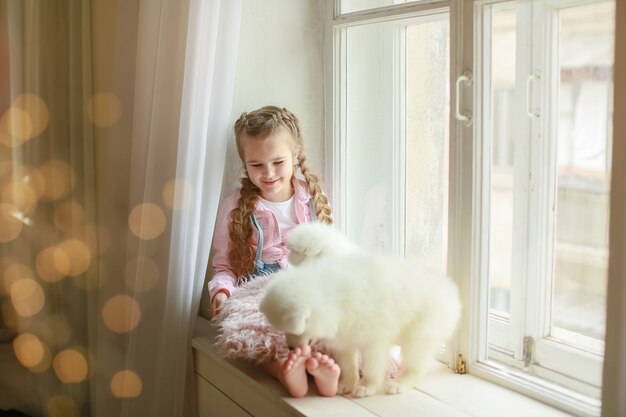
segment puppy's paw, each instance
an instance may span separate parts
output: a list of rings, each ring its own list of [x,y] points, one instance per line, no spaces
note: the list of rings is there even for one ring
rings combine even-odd
[[[354,390],[356,386],[356,381],[351,381],[350,378],[344,378],[340,377],[338,384],[338,395],[351,394]]]
[[[356,398],[360,398],[369,396],[373,395],[377,393],[377,391],[374,387],[358,384],[352,392],[352,396]]]
[[[345,385],[341,383],[339,383],[338,386],[338,395],[340,395],[351,394],[354,389],[353,387]]]
[[[386,381],[384,389],[385,393],[390,395],[397,394],[408,391],[412,388],[411,387],[396,380],[391,379]]]

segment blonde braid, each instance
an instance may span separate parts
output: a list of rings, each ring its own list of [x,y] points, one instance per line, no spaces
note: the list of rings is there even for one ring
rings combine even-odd
[[[318,221],[330,224],[333,224],[332,211],[328,199],[322,190],[319,179],[316,175],[311,172],[306,161],[306,157],[304,149],[304,142],[301,133],[299,121],[297,117],[287,109],[282,108],[280,112],[281,118],[286,126],[291,132],[296,144],[296,148],[298,164],[308,186],[309,191],[313,199],[316,213]]]
[[[309,170],[305,155],[302,152],[299,157],[299,166],[302,173],[308,186],[309,191],[312,196],[318,221],[319,221],[329,224],[333,223],[332,211],[327,198],[323,192],[318,177]]]
[[[251,217],[254,213],[255,205],[258,200],[261,191],[246,177],[241,180],[242,184],[240,195],[237,205],[230,213],[229,235],[230,238],[228,259],[238,279],[252,272],[254,268],[254,262],[256,254],[255,249],[252,242],[253,228]]]

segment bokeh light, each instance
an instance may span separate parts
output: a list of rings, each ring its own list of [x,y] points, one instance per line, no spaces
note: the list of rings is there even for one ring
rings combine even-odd
[[[84,355],[76,349],[65,349],[57,354],[54,358],[53,363],[53,368],[59,380],[65,383],[79,383],[85,380],[88,375],[88,364]]]
[[[14,141],[12,136],[0,125],[0,145],[5,145],[3,146],[9,147],[13,147],[14,145]],[[2,147],[0,146],[0,151],[2,151]],[[16,142],[15,145],[17,144]]]
[[[162,234],[166,225],[166,219],[163,210],[155,204],[151,203],[143,203],[134,207],[131,211],[128,218],[128,222],[131,233],[141,239],[146,240],[150,240],[155,238]]]
[[[12,135],[7,131],[7,127],[2,123],[2,119],[0,119],[0,145],[3,145],[9,148],[16,146],[20,143],[12,137]],[[2,151],[4,147],[0,146],[0,151]]]
[[[109,92],[100,92],[93,96],[86,106],[86,112],[88,119],[98,127],[108,127],[114,125],[120,120],[122,113],[122,104],[119,98],[115,95]]]
[[[46,348],[40,339],[36,336],[30,333],[22,333],[13,340],[13,349],[17,359],[22,366],[29,368],[35,368],[42,364],[46,356]]]
[[[1,196],[2,203],[8,204],[16,208],[20,212],[30,214],[33,212],[36,206],[38,197],[36,192],[30,184],[20,180],[13,180],[4,186]]]
[[[71,266],[70,263],[70,259],[64,250],[56,246],[51,246],[40,251],[36,258],[36,266],[37,272],[40,278],[48,282],[57,282],[69,275]]]
[[[19,108],[26,112],[30,117],[32,124],[31,132],[28,138],[34,138],[40,135],[47,127],[49,120],[49,112],[46,103],[37,95],[30,93],[24,93],[17,97],[14,102],[14,107]]]
[[[130,289],[140,293],[146,292],[154,288],[159,281],[160,273],[158,266],[152,259],[144,256],[139,256],[139,257],[129,260],[125,269],[124,274],[126,286]]]
[[[54,211],[54,224],[58,230],[60,230],[66,233],[72,233],[84,227],[86,223],[86,213],[81,205],[73,201],[69,201],[61,204]]]
[[[117,295],[110,298],[105,304],[102,311],[102,314],[105,325],[112,331],[120,334],[128,332],[134,329],[138,324],[141,318],[141,310],[139,305],[134,298],[126,295]]]
[[[2,278],[3,278],[4,289],[7,294],[10,294],[10,289],[13,283],[21,279],[27,278],[34,279],[35,277],[34,273],[31,268],[23,264],[19,263],[12,262],[5,267]]]
[[[16,165],[21,166],[15,162],[11,159],[7,160],[0,160],[0,185],[1,185],[8,181],[12,176]],[[10,151],[8,156],[12,156],[11,155]]]
[[[23,223],[15,214],[19,212],[14,206],[4,203],[0,203],[0,243],[4,243],[9,242],[17,238],[21,232],[23,227]]]
[[[76,276],[82,274],[89,268],[92,257],[90,250],[85,243],[78,239],[73,238],[63,241],[57,247],[66,254],[69,260],[69,266],[68,276]]]
[[[44,178],[41,174],[37,168],[29,165],[20,165],[18,169],[14,171],[14,177],[20,179],[24,183],[29,185],[31,190],[35,193],[37,201],[41,198],[45,189],[45,182]]]
[[[80,417],[80,410],[78,406],[74,400],[70,397],[66,395],[60,394],[49,398],[46,404],[47,413],[48,417]]]
[[[0,143],[9,147],[15,147],[20,145],[31,137],[33,132],[33,121],[30,115],[25,111],[15,106],[13,106],[6,110],[0,119]]]
[[[192,188],[190,184],[184,180],[175,179],[167,181],[162,190],[162,198],[167,207],[175,210],[179,210],[188,207],[193,196],[192,193]]]
[[[136,398],[142,393],[142,380],[136,373],[129,370],[123,370],[116,373],[111,380],[111,390],[114,396],[118,398]]]
[[[0,185],[3,186],[7,185],[11,181],[20,181],[29,184],[33,190],[37,194],[37,198],[39,198],[43,190],[44,184],[43,178],[39,172],[38,169],[30,165],[23,165],[20,161],[14,160],[0,161]]]
[[[18,314],[25,317],[30,317],[40,312],[45,303],[45,294],[40,284],[36,280],[26,278],[15,281],[10,288],[10,294],[13,307]]]
[[[43,179],[44,183],[43,196],[50,200],[57,200],[67,196],[74,189],[76,182],[75,174],[70,166],[66,162],[58,160],[52,160],[45,163],[39,167],[39,172]]]

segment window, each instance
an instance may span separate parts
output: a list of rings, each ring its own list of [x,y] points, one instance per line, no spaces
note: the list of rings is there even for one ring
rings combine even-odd
[[[613,80],[614,0],[470,0],[447,2],[359,2],[337,1],[334,10],[343,11],[333,18],[333,104],[332,157],[333,199],[339,224],[353,238],[387,253],[417,258],[450,274],[460,282],[466,309],[459,339],[442,358],[453,358],[458,351],[470,360],[470,372],[508,385],[579,415],[599,415],[605,322]]]
[[[481,133],[477,137],[476,167],[479,173],[473,188],[479,197],[475,202],[475,209],[483,218],[475,233],[480,237],[480,252],[489,254],[478,259],[476,277],[481,283],[489,282],[489,307],[485,358],[523,369],[528,373],[573,389],[595,399],[580,405],[592,409],[599,406],[603,354],[608,247],[608,205],[610,169],[609,163],[614,22],[614,1],[581,2],[538,1],[476,2],[477,26],[482,34],[476,40],[480,89],[476,90]]]

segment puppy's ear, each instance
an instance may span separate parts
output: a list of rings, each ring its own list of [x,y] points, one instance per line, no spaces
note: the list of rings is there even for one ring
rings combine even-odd
[[[305,329],[306,321],[310,316],[311,312],[308,306],[295,305],[288,309],[283,312],[282,321],[283,326],[282,327],[285,332],[296,335],[300,335],[304,333]]]

